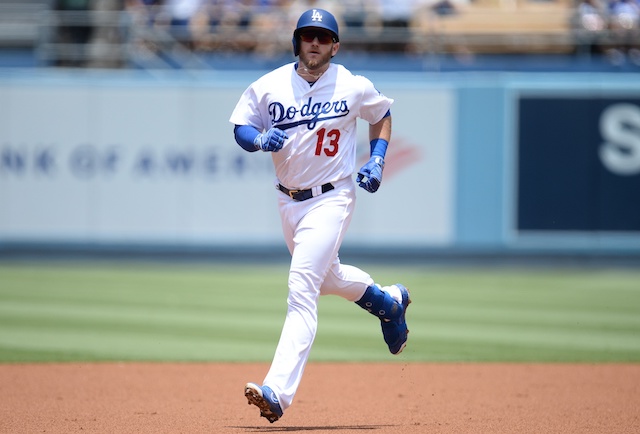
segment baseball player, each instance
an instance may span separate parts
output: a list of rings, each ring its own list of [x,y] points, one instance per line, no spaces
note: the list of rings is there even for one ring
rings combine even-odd
[[[372,194],[377,191],[382,180],[385,156],[391,133],[391,99],[378,92],[367,78],[354,75],[342,65],[330,63],[340,46],[338,25],[334,16],[324,9],[311,9],[301,15],[293,34],[293,51],[298,61],[277,68],[252,83],[241,96],[230,118],[236,141],[246,151],[271,152],[276,174],[275,186],[284,237],[291,255],[288,283],[288,310],[272,363],[262,385],[247,383],[244,392],[249,403],[258,407],[262,416],[274,423],[292,403],[300,382],[317,330],[318,299],[320,295],[334,294],[354,302],[380,319],[384,339],[392,354],[399,354],[406,346],[408,330],[404,316],[411,299],[408,290],[400,284],[383,287],[374,282],[370,275],[356,267],[340,263],[338,252],[352,217],[356,198],[355,183]],[[370,160],[359,170],[354,183],[357,117],[369,122]]]

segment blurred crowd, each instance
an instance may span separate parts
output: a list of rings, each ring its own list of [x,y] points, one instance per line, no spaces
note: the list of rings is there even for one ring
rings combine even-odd
[[[341,29],[349,29],[350,33],[374,40],[377,35],[384,31],[391,36],[384,42],[379,40],[365,48],[396,51],[406,49],[407,37],[417,18],[429,14],[450,14],[456,11],[454,1],[463,2],[468,0],[126,0],[125,8],[137,23],[166,29],[174,36],[192,44],[194,49],[205,50],[254,51],[266,55],[277,52],[282,52],[290,48],[292,30],[303,11],[313,8],[330,10],[337,17]]]
[[[347,34],[349,43],[343,45],[342,50],[398,52],[425,52],[427,36],[433,36],[433,23],[468,17],[472,8],[487,0],[52,0],[54,9],[61,11],[92,11],[113,12],[124,17],[116,26],[60,26],[60,41],[76,43],[99,40],[124,41],[147,45],[152,50],[163,44],[178,43],[188,50],[202,52],[249,52],[268,57],[290,52],[292,31],[301,13],[309,8],[320,8],[330,10],[338,19],[343,36]],[[616,57],[630,58],[640,66],[640,0],[528,0],[533,3],[574,2],[576,4],[562,3],[573,9],[572,21],[568,23],[575,36],[576,51],[609,54],[615,62]],[[509,18],[503,15],[495,18],[494,24]],[[495,0],[497,6],[507,3]]]
[[[291,52],[291,37],[299,16],[307,9],[319,8],[331,11],[338,20],[342,34],[346,29],[349,34],[349,44],[345,44],[341,50],[399,52],[412,51],[415,24],[435,15],[441,16],[455,14],[457,6],[470,0],[50,0],[51,9],[59,15],[57,32],[52,41],[62,50],[74,46],[91,45],[94,52],[110,50],[117,51],[116,45],[126,43],[134,50],[144,51],[152,57],[156,53],[185,50],[192,52],[245,52],[267,57],[276,56]],[[65,52],[65,57],[56,63],[62,65],[86,65],[81,55]],[[73,19],[82,17],[79,12],[102,15],[85,15],[85,23]]]
[[[578,0],[576,5],[573,26],[580,38],[578,47],[596,54],[606,54],[615,63],[621,63],[628,56],[633,63],[640,64],[640,0]]]

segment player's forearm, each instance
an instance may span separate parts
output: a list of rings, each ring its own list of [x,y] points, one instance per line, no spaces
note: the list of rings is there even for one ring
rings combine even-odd
[[[256,138],[260,133],[257,129],[251,126],[247,125],[236,125],[234,128],[234,136],[237,143],[244,149],[249,152],[254,152],[258,150],[254,142]]]
[[[369,128],[369,136],[371,149],[370,150],[370,155],[373,156],[385,157],[388,144],[390,140],[391,136],[392,119],[390,113],[376,124],[371,124]]]

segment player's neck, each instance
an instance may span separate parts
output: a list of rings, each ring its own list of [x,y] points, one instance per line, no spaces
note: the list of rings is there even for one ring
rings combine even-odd
[[[315,83],[326,71],[329,67],[329,64],[324,65],[323,67],[316,69],[311,69],[309,68],[301,62],[296,63],[296,72],[303,78],[310,83]]]

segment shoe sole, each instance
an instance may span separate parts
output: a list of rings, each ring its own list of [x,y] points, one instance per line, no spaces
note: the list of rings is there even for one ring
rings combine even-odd
[[[261,388],[257,386],[250,383],[246,385],[244,393],[249,405],[253,405],[257,406],[260,410],[260,415],[265,418],[271,423],[273,423],[279,419],[280,417],[271,410],[269,402],[263,397]]]

